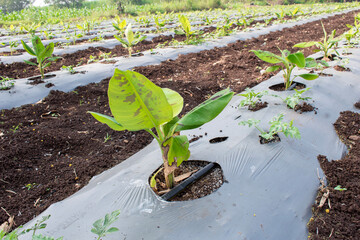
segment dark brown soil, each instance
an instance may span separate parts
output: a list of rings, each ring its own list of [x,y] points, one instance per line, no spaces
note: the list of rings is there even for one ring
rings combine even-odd
[[[360,100],[358,103],[357,101],[354,105],[356,108],[360,109]]]
[[[170,199],[170,201],[184,201],[191,200],[203,197],[208,195],[220,188],[224,181],[223,173],[221,168],[217,163],[207,174],[202,177]],[[176,176],[174,177],[194,171],[194,173],[207,165],[210,162],[204,161],[189,161],[182,163],[179,168],[176,169],[174,174]],[[163,172],[159,172],[155,178],[157,183],[157,190],[154,191],[159,195],[164,195],[159,193],[166,190],[165,179]],[[174,187],[182,183],[185,179],[176,183]],[[156,173],[156,169],[153,174]]]
[[[53,91],[40,103],[7,110],[1,110],[0,115],[0,205],[4,210],[0,210],[0,224],[8,219],[7,213],[15,216],[16,226],[26,223],[52,204],[69,196],[87,184],[92,177],[116,165],[146,146],[152,139],[147,132],[116,132],[95,120],[87,111],[93,111],[110,114],[106,95],[108,84],[108,78],[99,83],[80,87],[69,93]],[[251,39],[230,44],[226,47],[180,56],[176,61],[168,60],[159,65],[135,68],[159,86],[169,88],[179,92],[184,98],[185,104],[183,114],[203,101],[212,94],[228,86],[239,92],[271,77],[272,74],[261,76],[259,66],[263,69],[268,66],[248,50],[255,49],[268,50],[278,54],[277,47],[290,49],[297,42],[321,40],[323,33],[320,21],[268,34],[255,39]],[[339,35],[347,30],[346,23],[352,24],[354,12],[322,20],[328,32],[335,26]],[[75,62],[84,61],[87,55],[80,52],[71,57]],[[25,65],[19,65],[11,74],[18,77],[22,76]],[[51,111],[59,114],[52,118],[45,118],[40,116]],[[0,68],[0,75],[8,71],[3,64]],[[305,49],[305,55],[311,54],[313,49]]]
[[[299,112],[300,114],[304,112],[308,112],[315,111],[315,114],[318,113],[315,110],[315,107],[310,104],[309,104],[305,102],[301,103],[303,104],[299,104],[294,107],[294,111]]]
[[[334,75],[333,74],[329,74],[321,72],[317,74],[320,76],[326,77],[330,77]]]
[[[334,66],[334,69],[337,71],[346,72],[350,72],[351,71],[350,68],[344,67],[339,65],[335,65],[337,66]]]
[[[309,239],[318,240],[350,239],[355,240],[360,239],[360,148],[360,114],[349,111],[346,111],[341,113],[334,126],[340,138],[349,147],[349,153],[343,159],[330,161],[324,155],[319,155],[318,159],[327,179],[327,186],[322,186],[315,203],[313,207],[313,216],[309,222],[309,230],[310,234]],[[329,191],[329,196],[323,207],[319,207],[320,198]],[[338,185],[341,188],[347,188],[342,191],[335,189]]]
[[[269,105],[267,104],[269,103],[265,102],[258,101],[254,107],[250,105],[249,104],[248,110],[249,110],[254,112],[262,109],[267,107]]]
[[[288,89],[286,90],[289,91],[290,91],[294,89],[298,90],[306,88],[306,85],[303,84],[298,82],[293,82],[291,86],[290,85]],[[286,91],[284,83],[278,83],[280,84],[276,84],[269,87],[269,89],[270,89],[274,91]]]
[[[278,134],[274,134],[272,139],[266,139],[260,136],[259,135],[259,140],[260,144],[267,144],[274,143],[282,141],[281,140]]]

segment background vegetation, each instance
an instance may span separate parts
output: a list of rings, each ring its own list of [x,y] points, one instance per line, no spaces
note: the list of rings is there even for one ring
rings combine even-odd
[[[82,19],[97,20],[107,18],[112,18],[117,15],[133,15],[131,16],[145,15],[153,13],[177,12],[203,10],[220,8],[223,9],[239,9],[244,7],[244,4],[248,6],[253,5],[295,4],[305,3],[330,2],[335,2],[341,0],[244,0],[240,1],[234,0],[203,0],[199,1],[195,0],[96,0],[90,2],[86,0],[44,0],[49,6],[41,7],[32,7],[33,0],[0,0],[0,26],[6,26],[13,25],[15,26],[36,23],[47,24],[57,24],[61,22],[71,22],[77,19]]]

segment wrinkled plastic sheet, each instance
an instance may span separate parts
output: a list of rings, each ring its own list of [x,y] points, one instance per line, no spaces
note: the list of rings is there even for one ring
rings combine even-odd
[[[8,109],[26,104],[37,102],[48,95],[51,90],[58,90],[67,92],[72,90],[79,86],[85,85],[89,83],[95,83],[112,76],[115,68],[119,68],[123,70],[131,69],[138,66],[143,66],[159,64],[163,61],[170,59],[174,60],[181,54],[195,53],[200,51],[212,49],[216,47],[223,47],[238,40],[244,40],[257,37],[274,31],[280,30],[286,27],[291,27],[320,19],[322,18],[318,15],[317,17],[294,23],[287,23],[254,30],[247,32],[242,32],[219,39],[213,40],[197,46],[192,45],[188,45],[178,48],[170,48],[156,49],[157,54],[153,54],[149,51],[144,52],[144,56],[128,58],[126,57],[122,57],[112,58],[117,62],[114,64],[108,64],[96,63],[74,68],[78,71],[84,71],[86,74],[79,74],[71,75],[67,72],[63,71],[51,72],[57,76],[45,81],[45,83],[36,85],[29,85],[27,79],[19,79],[15,81],[15,86],[8,91],[0,91],[0,109]],[[44,87],[48,83],[52,83],[56,86],[49,88]]]
[[[189,137],[203,135],[200,139],[190,144],[191,159],[217,162],[223,170],[227,182],[211,195],[195,200],[179,202],[165,202],[154,194],[148,184],[148,177],[162,162],[157,143],[153,142],[147,147],[115,167],[93,178],[87,186],[68,198],[52,205],[38,217],[25,226],[29,227],[43,216],[51,214],[47,228],[38,232],[57,237],[64,236],[64,239],[90,239],[95,236],[89,231],[94,221],[117,209],[121,210],[120,219],[112,225],[120,231],[109,235],[105,239],[142,239],[146,240],[159,239],[200,239],[216,240],[223,239],[297,239],[302,240],[307,238],[307,223],[311,215],[311,208],[319,186],[318,171],[323,178],[317,159],[318,154],[325,154],[330,159],[341,159],[346,153],[346,147],[339,139],[332,125],[338,117],[340,112],[346,110],[358,111],[352,106],[359,98],[360,87],[359,80],[360,49],[351,49],[353,55],[349,55],[350,63],[347,65],[353,72],[338,72],[333,69],[325,69],[324,73],[333,74],[333,77],[320,77],[314,81],[296,80],[312,88],[304,95],[313,99],[309,102],[317,108],[317,115],[313,112],[300,114],[289,109],[277,98],[267,96],[262,98],[269,103],[269,107],[252,113],[245,108],[236,107],[243,98],[237,95],[217,118],[198,129],[182,132]],[[285,121],[294,120],[294,125],[298,127],[301,133],[301,140],[289,139],[280,134],[281,142],[260,145],[257,129],[237,125],[239,121],[246,120],[250,118],[261,119],[260,127],[267,130],[267,122],[279,113],[285,113]],[[268,86],[283,82],[281,72],[274,77],[254,87],[256,91],[268,90]],[[216,137],[229,137],[226,141],[210,145],[209,140]],[[284,97],[293,92],[269,92]],[[293,74],[305,73],[304,69]]]

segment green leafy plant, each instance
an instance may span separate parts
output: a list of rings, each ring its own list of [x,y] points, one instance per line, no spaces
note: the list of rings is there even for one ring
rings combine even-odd
[[[319,41],[319,42],[314,41],[308,42],[302,42],[294,45],[293,47],[304,48],[310,47],[315,45],[318,49],[315,49],[314,52],[318,52],[322,51],[324,55],[323,60],[330,61],[331,53],[331,52],[335,52],[338,56],[339,54],[336,49],[339,41],[340,39],[335,39],[336,30],[334,29],[328,38],[328,35],[323,24],[321,22],[324,34],[324,38],[323,42]]]
[[[246,88],[245,93],[238,94],[246,98],[240,102],[239,107],[249,106],[247,107],[250,109],[251,109],[255,108],[257,103],[260,101],[263,96],[268,95],[268,91],[264,90],[265,91],[256,92],[253,90],[249,88]]]
[[[245,30],[248,26],[252,25],[251,24],[254,20],[250,18],[251,19],[249,19],[245,17],[238,19],[236,23],[238,26],[242,26]]]
[[[235,23],[233,22],[228,19],[226,20],[221,24],[222,23],[217,24],[216,35],[219,37],[223,36],[227,36],[231,34],[233,30],[232,30],[231,26]]]
[[[14,85],[16,83],[12,80],[14,80],[13,78],[5,77],[0,76],[1,80],[0,78],[0,90],[7,90],[11,89]]]
[[[42,25],[40,24],[33,23],[30,25],[23,26],[23,29],[31,35],[31,37],[34,37],[37,29],[38,28]]]
[[[42,31],[43,35],[45,38],[45,39],[49,40],[54,38],[54,33],[50,31],[44,31],[46,30]]]
[[[84,35],[86,34],[90,34],[90,30],[94,28],[94,23],[93,21],[85,20],[84,21],[82,24],[83,25],[77,24],[76,26],[78,29],[82,31]]]
[[[22,39],[21,41],[24,48],[30,55],[36,56],[37,62],[37,64],[30,61],[24,60],[26,64],[37,66],[40,72],[41,76],[41,78],[44,78],[44,69],[49,66],[51,65],[51,63],[61,58],[59,57],[52,57],[52,54],[54,50],[54,43],[50,43],[45,47],[38,36],[33,36],[32,41],[33,48],[30,48]]]
[[[106,135],[104,138],[104,143],[105,143],[112,139],[111,134],[110,136],[107,132]]]
[[[202,33],[203,32],[193,31],[191,30],[191,26],[190,22],[186,16],[184,15],[179,15],[179,20],[181,28],[181,30],[179,30],[175,29],[175,33],[181,35],[185,34],[186,38],[185,44],[186,43],[188,44],[195,43],[198,41],[192,41],[192,39],[191,38],[197,35]]]
[[[337,185],[334,189],[334,190],[341,191],[345,191],[348,189],[346,188],[342,188],[341,185]]]
[[[117,220],[118,220],[120,214],[120,210],[116,210],[109,214],[106,214],[104,218],[100,219],[99,219],[93,223],[93,227],[90,231],[98,236],[97,240],[99,240],[103,237],[107,235],[108,233],[112,233],[118,231],[119,231],[119,229],[115,227],[109,227]]]
[[[68,32],[66,37],[65,38],[65,39],[70,40],[72,40],[72,44],[75,45],[76,45],[76,39],[83,37],[83,35],[79,33],[77,33],[76,28],[74,31],[70,33]]]
[[[74,66],[72,65],[66,66],[64,65],[60,68],[63,70],[67,71],[71,74],[75,74],[76,72],[76,70],[74,70]]]
[[[290,137],[294,138],[299,139],[301,138],[299,130],[294,126],[293,125],[293,121],[292,119],[289,123],[283,122],[283,120],[284,114],[280,114],[276,116],[269,122],[270,127],[268,132],[264,131],[259,127],[258,126],[260,122],[260,120],[252,119],[246,120],[248,121],[243,121],[239,122],[239,125],[242,125],[250,127],[254,126],[260,133],[260,136],[266,140],[270,140],[274,139],[275,135],[282,132],[286,137]]]
[[[16,41],[10,41],[9,43],[10,51],[10,55],[13,55],[14,49],[15,48],[20,44]]]
[[[285,11],[282,9],[281,8],[281,12],[276,12],[275,14],[278,20],[280,20],[282,23],[284,20],[284,18],[286,15]]]
[[[87,60],[88,65],[89,63],[98,62],[99,60],[98,61],[97,56],[90,55],[88,61]]]
[[[48,216],[43,216],[42,219],[38,220],[33,227],[24,230],[20,232],[18,231],[23,227],[21,226],[10,233],[7,233],[2,230],[0,230],[0,240],[18,240],[19,236],[23,235],[31,231],[33,231],[33,233],[31,239],[34,240],[54,240],[56,239],[52,237],[46,236],[40,234],[36,234],[36,231],[40,229],[43,229],[48,225],[44,222],[47,221],[50,217],[50,215],[46,215]],[[64,238],[62,237],[58,238],[56,240],[61,240]]]
[[[157,15],[154,16],[154,21],[158,32],[160,31],[161,27],[164,27],[166,23],[166,20],[160,20],[160,17]]]
[[[302,90],[300,90],[294,89],[295,93],[291,95],[288,96],[284,99],[277,95],[273,95],[273,96],[281,98],[287,105],[289,108],[294,109],[296,105],[297,105],[301,102],[299,101],[306,101],[312,98],[308,97],[302,97],[302,94],[310,89],[311,88],[306,88]]]
[[[146,39],[146,36],[138,34],[135,34],[133,33],[131,23],[127,26],[127,27],[125,31],[125,36],[126,38],[124,39],[120,36],[114,35],[115,38],[121,43],[123,47],[128,49],[129,55],[129,57],[131,57],[132,51],[132,47],[139,43],[140,42]]]
[[[180,135],[180,131],[199,127],[215,118],[225,107],[231,99],[234,93],[227,89],[220,91],[192,110],[180,119],[178,116],[182,110],[183,106],[183,98],[175,91],[165,88],[160,88],[154,84],[144,76],[136,72],[130,71],[123,71],[116,69],[114,75],[110,80],[108,92],[109,104],[113,117],[98,113],[93,112],[89,112],[99,121],[106,124],[111,128],[117,131],[124,131],[122,130],[134,131],[145,130],[154,137],[157,141],[161,150],[164,166],[164,173],[167,187],[172,188],[174,184],[174,171],[181,163],[189,158],[190,154],[187,136]]]
[[[283,70],[284,86],[286,90],[292,85],[293,81],[296,77],[300,77],[306,80],[313,80],[319,77],[317,74],[311,74],[309,73],[292,76],[292,72],[295,67],[302,68],[309,66],[310,62],[312,65],[315,59],[309,58],[305,58],[303,53],[299,52],[291,54],[288,50],[280,50],[281,56],[272,53],[267,51],[257,50],[251,50],[257,57],[264,61],[273,64],[277,64],[269,67],[264,71],[268,72],[272,72],[277,70],[281,68]]]
[[[116,16],[115,22],[112,23],[112,25],[119,33],[121,37],[124,33],[124,31],[127,25],[127,23],[126,19],[125,19],[121,21],[120,17],[118,16]]]

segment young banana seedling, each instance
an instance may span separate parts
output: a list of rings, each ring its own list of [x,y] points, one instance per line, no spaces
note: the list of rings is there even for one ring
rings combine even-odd
[[[33,36],[32,41],[33,48],[29,47],[22,39],[21,41],[23,48],[31,55],[36,56],[37,64],[30,61],[24,60],[25,62],[26,63],[30,65],[37,66],[40,72],[42,80],[44,77],[44,69],[49,66],[51,65],[51,63],[61,58],[59,57],[52,57],[52,54],[54,50],[54,43],[50,43],[45,47],[38,36]]]
[[[186,38],[186,39],[185,43],[188,44],[195,43],[199,41],[192,42],[191,40],[192,40],[191,38],[196,35],[203,33],[201,32],[191,30],[191,26],[190,22],[186,16],[184,15],[179,15],[179,20],[181,28],[181,30],[179,30],[175,29],[175,33],[181,35],[185,34]]]
[[[114,36],[122,45],[123,47],[128,49],[129,55],[130,58],[132,54],[132,47],[139,43],[140,42],[146,39],[146,36],[135,33],[135,36],[134,33],[133,34],[131,23],[127,26],[127,27],[125,31],[125,36],[126,38],[124,40],[121,36],[115,35]]]
[[[115,31],[116,29],[121,37],[122,37],[124,33],[124,31],[127,25],[127,23],[126,19],[125,19],[121,21],[120,17],[118,15],[115,20],[116,21],[112,23],[112,25],[115,29]]]
[[[119,131],[127,130],[134,131],[145,130],[155,138],[159,145],[162,155],[166,185],[169,189],[173,187],[175,182],[174,170],[190,157],[189,142],[186,135],[180,135],[180,131],[197,128],[210,121],[216,117],[225,107],[231,99],[234,93],[228,89],[223,90],[215,94],[186,114],[180,119],[178,116],[182,110],[183,106],[183,99],[180,94],[167,88],[160,88],[153,83],[144,76],[136,72],[130,71],[123,71],[116,69],[113,77],[110,79],[108,93],[110,109],[113,117],[98,113],[90,112],[94,118],[101,122],[106,124],[114,130]]]
[[[292,72],[295,67],[302,68],[306,67],[310,64],[313,64],[315,60],[312,58],[305,58],[303,53],[299,52],[291,54],[288,50],[281,50],[279,49],[281,53],[281,57],[268,51],[256,50],[251,50],[257,57],[264,61],[273,64],[277,64],[269,67],[264,71],[268,72],[272,72],[281,69],[283,70],[284,86],[286,91],[291,85],[296,77],[300,77],[306,80],[313,80],[319,77],[318,75],[309,73],[296,75],[292,77]]]
[[[314,52],[318,52],[322,51],[324,55],[323,60],[327,61],[331,61],[330,60],[332,52],[335,52],[338,56],[339,54],[336,49],[339,41],[341,40],[336,38],[335,39],[336,30],[334,29],[330,35],[329,37],[322,22],[321,21],[323,31],[324,33],[324,39],[321,43],[321,41],[317,42],[316,41],[304,42],[299,43],[294,45],[293,47],[304,48],[310,47],[315,45],[318,49],[315,49]]]

